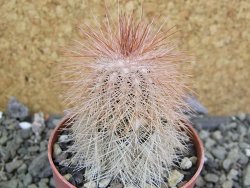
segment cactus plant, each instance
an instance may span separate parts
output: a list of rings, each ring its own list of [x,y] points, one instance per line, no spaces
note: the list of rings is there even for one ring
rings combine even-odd
[[[85,169],[85,179],[98,182],[106,178],[118,179],[128,186],[143,187],[152,186],[159,187],[173,166],[179,163],[181,155],[187,149],[186,144],[189,139],[185,123],[187,118],[183,110],[189,107],[184,100],[187,90],[186,75],[180,71],[180,64],[190,59],[184,51],[179,50],[177,40],[175,36],[176,29],[163,30],[161,26],[157,28],[153,22],[149,23],[135,20],[133,15],[120,14],[117,23],[108,18],[95,27],[84,25],[79,27],[81,39],[74,42],[72,46],[65,51],[69,61],[63,65],[64,80],[69,86],[65,100],[69,107],[70,121],[68,121],[71,139],[75,142],[66,150],[73,155],[65,164],[74,166],[78,169]]]

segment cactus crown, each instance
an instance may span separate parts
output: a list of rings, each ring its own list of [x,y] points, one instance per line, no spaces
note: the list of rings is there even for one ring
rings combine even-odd
[[[165,32],[160,28],[155,30],[152,22],[147,24],[141,21],[137,22],[132,15],[119,15],[118,23],[113,23],[109,18],[95,28],[86,25],[79,27],[83,38],[65,52],[71,59],[64,69],[65,78],[70,86],[66,96],[66,103],[73,107],[70,108],[72,137],[74,143],[67,151],[74,154],[68,163],[85,169],[85,179],[99,181],[107,177],[121,180],[124,184],[139,187],[150,185],[160,186],[172,166],[179,162],[180,155],[186,148],[185,143],[188,139],[184,123],[187,119],[183,111],[187,106],[183,99],[186,91],[185,76],[179,72],[179,63],[188,60],[187,56],[182,51],[178,50],[177,43],[174,37],[174,27]]]

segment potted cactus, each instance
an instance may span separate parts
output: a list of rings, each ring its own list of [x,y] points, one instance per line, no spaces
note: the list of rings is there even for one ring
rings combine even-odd
[[[181,73],[179,66],[182,62],[186,62],[189,58],[183,51],[179,50],[174,35],[174,28],[164,31],[160,28],[154,29],[153,23],[137,22],[133,15],[120,15],[117,24],[107,19],[97,27],[81,26],[80,31],[83,37],[66,51],[69,61],[63,65],[64,78],[70,87],[66,93],[66,101],[70,107],[66,116],[50,137],[48,153],[57,188],[82,187],[108,187],[111,180],[120,182],[121,187],[133,187],[137,188],[156,187],[173,187],[169,179],[175,167],[179,165],[191,143],[194,147],[195,152],[198,159],[192,177],[182,184],[182,187],[192,187],[203,166],[204,153],[202,144],[193,128],[191,127],[185,112],[189,108],[184,99],[187,93],[186,74]],[[79,187],[76,182],[72,183],[69,176],[63,176],[59,166],[70,169],[74,172],[81,172],[83,178]],[[67,146],[62,153],[63,159],[57,164],[55,157],[58,147],[54,144],[62,140],[62,135],[66,140]]]

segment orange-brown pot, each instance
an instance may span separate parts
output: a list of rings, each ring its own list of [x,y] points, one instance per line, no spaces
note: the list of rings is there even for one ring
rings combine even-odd
[[[66,123],[67,119],[62,120],[52,133],[49,140],[48,147],[48,157],[53,173],[54,180],[55,182],[56,188],[76,188],[76,187],[67,181],[59,172],[55,166],[55,165],[52,159],[53,150],[53,146],[56,141],[57,141],[59,133],[61,132],[61,129],[66,127]],[[197,153],[197,157],[198,159],[196,164],[196,168],[197,168],[196,172],[191,179],[182,186],[182,188],[193,188],[197,179],[197,178],[201,172],[203,166],[204,160],[204,148],[202,143],[198,135],[194,129],[191,125],[187,125],[190,131],[190,137],[191,137],[195,147]]]

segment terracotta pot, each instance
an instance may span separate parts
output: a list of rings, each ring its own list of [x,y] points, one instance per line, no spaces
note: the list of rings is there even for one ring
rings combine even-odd
[[[48,147],[48,158],[53,172],[53,176],[55,181],[55,184],[57,188],[77,188],[74,186],[65,179],[59,172],[55,166],[55,165],[52,159],[53,150],[53,146],[56,141],[57,141],[59,133],[61,132],[61,129],[66,127],[66,123],[67,119],[62,120],[52,133],[49,140]],[[193,176],[186,184],[181,187],[183,188],[193,188],[195,184],[196,180],[200,173],[202,169],[204,161],[204,148],[202,143],[198,135],[194,129],[191,125],[187,125],[190,131],[190,135],[192,139],[197,153],[197,157],[198,159],[196,164],[197,168],[196,172]]]

